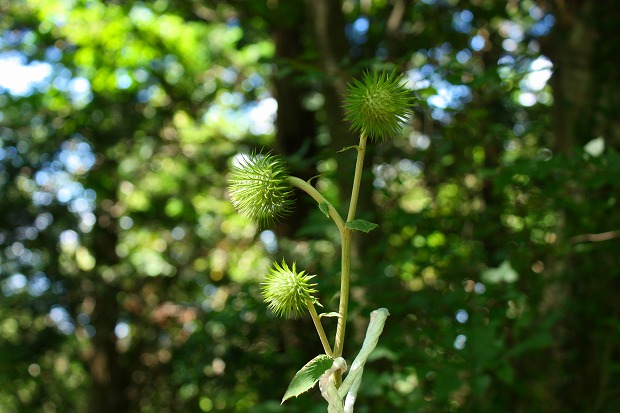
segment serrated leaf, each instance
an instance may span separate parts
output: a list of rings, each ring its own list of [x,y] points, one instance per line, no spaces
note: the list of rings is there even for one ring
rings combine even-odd
[[[374,229],[378,227],[378,225],[362,219],[356,219],[354,220],[346,223],[346,227],[355,230],[363,231],[363,232],[367,233]]]
[[[296,397],[312,388],[323,374],[333,365],[333,358],[327,355],[323,354],[314,358],[301,368],[295,375],[289,385],[282,400],[282,403],[292,397]]]
[[[336,152],[339,153],[344,152],[351,149],[359,149],[359,146],[355,145],[351,146],[348,146],[344,147],[338,151]]]
[[[324,214],[329,218],[329,208],[330,204],[326,202],[321,202],[323,203],[319,203],[319,207],[320,211]]]
[[[337,312],[330,312],[328,313],[323,313],[319,314],[319,318],[326,317],[339,317],[337,318],[343,317]]]

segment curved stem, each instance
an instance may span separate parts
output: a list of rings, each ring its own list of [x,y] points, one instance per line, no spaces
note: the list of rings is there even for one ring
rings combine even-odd
[[[322,344],[326,355],[331,356],[333,355],[330,345],[322,325],[321,321],[311,300],[307,300],[306,303],[313,321]]]
[[[287,179],[292,185],[304,191],[319,203],[327,205],[330,216],[337,226],[339,231],[341,234],[345,229],[345,223],[340,215],[336,209],[326,200],[322,194],[306,181],[296,177],[291,176]]]

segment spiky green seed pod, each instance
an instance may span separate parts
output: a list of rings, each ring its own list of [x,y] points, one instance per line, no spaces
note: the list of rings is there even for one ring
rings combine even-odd
[[[308,299],[312,304],[318,304],[318,300],[312,295],[318,291],[313,288],[317,284],[311,284],[310,280],[316,276],[312,275],[306,275],[304,271],[297,272],[295,263],[289,268],[283,259],[281,266],[275,262],[262,283],[262,295],[269,308],[278,316],[288,317],[300,315],[307,310],[307,303]]]
[[[344,104],[346,115],[345,119],[351,122],[352,129],[375,140],[391,138],[400,131],[402,126],[407,120],[411,114],[411,107],[413,103],[412,93],[403,84],[402,75],[397,75],[393,70],[391,73],[383,72],[379,74],[376,70],[372,72],[365,72],[361,80],[354,80],[348,85],[346,99]]]
[[[270,226],[280,219],[290,214],[294,202],[292,198],[294,190],[288,179],[289,174],[283,160],[275,155],[267,154],[254,154],[239,156],[237,164],[232,169],[229,181],[229,193],[233,204],[240,214],[252,220],[262,227]]]

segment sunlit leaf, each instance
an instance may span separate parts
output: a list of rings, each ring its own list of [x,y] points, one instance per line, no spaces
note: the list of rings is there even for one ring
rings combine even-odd
[[[293,378],[288,387],[282,400],[283,402],[292,397],[296,397],[312,388],[323,374],[333,365],[333,358],[324,354],[321,355],[317,356],[300,369]]]

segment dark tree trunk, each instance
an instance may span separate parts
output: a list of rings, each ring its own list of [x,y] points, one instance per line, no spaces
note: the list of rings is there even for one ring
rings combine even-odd
[[[563,333],[555,360],[562,367],[557,371],[556,398],[560,403],[559,412],[610,412],[620,410],[620,375],[617,368],[620,357],[620,337],[614,323],[620,315],[620,301],[615,293],[620,287],[620,238],[613,236],[613,231],[620,229],[620,217],[609,204],[617,202],[618,184],[609,183],[593,187],[592,181],[582,180],[582,174],[578,171],[569,183],[571,190],[562,203],[563,226],[560,230],[567,254],[559,275],[566,295],[562,300],[563,319],[561,324]],[[554,74],[551,81],[554,95],[553,124],[554,150],[570,159],[578,159],[582,156],[578,150],[593,139],[603,137],[607,150],[620,148],[620,77],[617,72],[620,65],[620,9],[616,2],[593,0],[553,2],[557,22],[545,52],[551,57],[554,65]],[[609,233],[610,237],[587,237],[593,233]],[[583,176],[587,176],[588,164],[584,166]]]
[[[298,24],[274,25],[272,35],[276,49],[276,61],[279,62],[278,72],[274,78],[274,95],[278,102],[276,139],[275,148],[278,153],[286,156],[305,160],[312,159],[316,154],[316,121],[314,113],[303,106],[304,99],[309,95],[310,89],[307,83],[300,81],[303,75],[296,69],[295,64],[304,54],[304,22],[299,20]],[[285,236],[293,236],[302,225],[304,220],[313,204],[299,200],[291,217],[286,219],[278,228],[278,234]],[[306,180],[317,174],[314,162],[307,162],[288,162],[292,174]],[[304,7],[302,2],[297,7]]]
[[[116,345],[115,327],[119,320],[119,304],[117,299],[118,289],[106,282],[96,272],[93,276],[92,298],[95,304],[91,315],[91,322],[96,332],[91,342],[93,350],[87,361],[91,378],[91,390],[89,404],[89,413],[106,413],[110,412],[121,413],[131,411],[131,406],[127,394],[128,386],[131,375],[131,368],[120,361],[121,356],[117,350]],[[120,261],[115,249],[118,243],[118,237],[114,220],[107,212],[99,210],[99,223],[93,230],[94,249],[98,266],[116,266]]]

